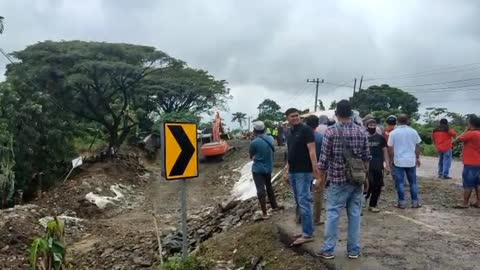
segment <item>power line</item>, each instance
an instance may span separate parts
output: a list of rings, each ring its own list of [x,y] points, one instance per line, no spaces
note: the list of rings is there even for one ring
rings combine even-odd
[[[430,90],[434,90],[451,89],[465,88],[467,87],[480,86],[480,83],[476,83],[476,84],[467,85],[459,86],[452,86],[436,88],[418,89],[411,89],[414,90],[416,92],[420,92]]]
[[[467,67],[471,66],[478,65],[480,64],[480,62],[475,62],[477,63],[473,63],[456,66],[432,69],[424,71],[412,73],[408,73],[399,75],[386,76],[377,78],[373,78],[365,79],[364,81],[382,80],[391,79],[403,79],[410,78],[421,77],[440,74],[457,72],[464,71],[468,71],[473,70],[480,69],[480,66],[470,68],[466,69],[457,69],[459,68]],[[447,70],[449,69],[455,69],[453,70]],[[436,71],[440,71],[442,72],[434,72]]]
[[[414,85],[410,85],[396,86],[397,88],[412,87],[422,86],[437,85],[453,83],[462,82],[477,80],[480,80],[480,77],[476,77],[478,78],[473,78],[465,79],[450,81],[434,83],[418,84]]]
[[[434,89],[430,90],[412,91],[405,91],[408,93],[418,94],[427,93],[444,93],[460,91],[480,91],[480,89],[478,88],[474,88],[472,89],[452,89],[436,90]]]

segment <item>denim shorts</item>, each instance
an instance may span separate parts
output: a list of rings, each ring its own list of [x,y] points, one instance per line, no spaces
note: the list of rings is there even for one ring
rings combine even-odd
[[[480,186],[480,166],[464,165],[463,174],[462,173],[463,179],[463,187],[471,189]]]

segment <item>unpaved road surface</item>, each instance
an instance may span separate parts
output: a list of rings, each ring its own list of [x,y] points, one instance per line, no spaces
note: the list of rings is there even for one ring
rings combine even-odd
[[[435,179],[420,179],[420,192],[423,208],[402,210],[394,208],[395,194],[392,181],[388,176],[385,181],[386,185],[379,204],[382,211],[376,214],[365,211],[362,223],[362,258],[354,261],[346,259],[346,234],[347,220],[345,210],[342,214],[340,229],[340,241],[337,247],[335,260],[326,262],[327,266],[337,269],[353,270],[358,269],[372,270],[377,269],[386,270],[443,269],[447,270],[456,269],[480,269],[480,258],[478,254],[480,247],[480,209],[473,208],[467,209],[455,209],[454,205],[460,200],[462,188],[454,182]],[[324,226],[318,226],[316,234],[316,241],[297,251],[302,252],[306,251],[312,253],[320,251],[323,243]],[[288,214],[281,218],[278,225],[288,232],[295,232],[301,228],[293,222],[292,209]]]
[[[438,158],[432,157],[426,157],[422,156],[421,159],[421,164],[420,168],[417,169],[417,174],[422,177],[429,178],[436,178],[438,175]],[[462,175],[463,165],[461,161],[455,160],[452,163],[452,164],[450,172],[450,176],[457,182],[462,179]]]

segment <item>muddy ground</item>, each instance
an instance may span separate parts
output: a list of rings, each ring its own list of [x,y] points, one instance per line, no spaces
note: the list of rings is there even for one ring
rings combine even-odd
[[[83,218],[79,222],[67,225],[67,242],[69,249],[69,262],[78,269],[146,269],[154,267],[159,263],[153,212],[157,218],[160,234],[176,231],[180,215],[179,183],[161,180],[159,163],[142,162],[149,171],[140,173],[123,164],[100,163],[82,168],[81,172],[64,185],[44,194],[43,198],[28,205],[0,211],[0,269],[28,269],[26,258],[28,245],[34,236],[40,235],[43,229],[38,222],[41,217],[62,214]],[[286,187],[278,189],[283,203],[291,208],[275,215],[271,221],[243,225],[225,233],[217,235],[203,244],[198,254],[207,260],[227,262],[228,267],[219,265],[217,269],[235,269],[263,256],[264,269],[467,269],[478,269],[480,259],[477,254],[480,247],[479,209],[458,210],[452,207],[460,200],[461,186],[455,183],[425,178],[420,181],[423,208],[416,210],[411,209],[399,210],[392,207],[395,195],[391,181],[387,177],[385,191],[380,202],[381,214],[365,213],[363,224],[363,257],[353,264],[344,259],[345,227],[345,217],[342,226],[342,236],[335,263],[325,264],[299,250],[293,250],[280,243],[274,224],[291,221],[292,198]],[[228,199],[232,187],[239,176],[238,170],[248,161],[248,141],[232,142],[236,149],[221,163],[200,163],[200,178],[188,180],[188,208],[190,214],[218,205]],[[99,210],[84,200],[85,194],[92,191],[101,195],[113,195],[107,189],[114,184],[125,185],[125,200],[104,210]],[[324,227],[318,227],[318,242],[311,248],[319,250]],[[277,163],[279,169],[282,163],[280,154]]]

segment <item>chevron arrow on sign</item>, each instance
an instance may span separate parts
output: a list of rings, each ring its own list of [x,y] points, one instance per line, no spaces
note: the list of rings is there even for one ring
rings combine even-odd
[[[169,174],[169,177],[171,177],[183,175],[192,157],[195,152],[195,149],[187,135],[184,130],[182,126],[169,125],[168,127],[181,149],[181,152],[176,161],[172,169]]]

